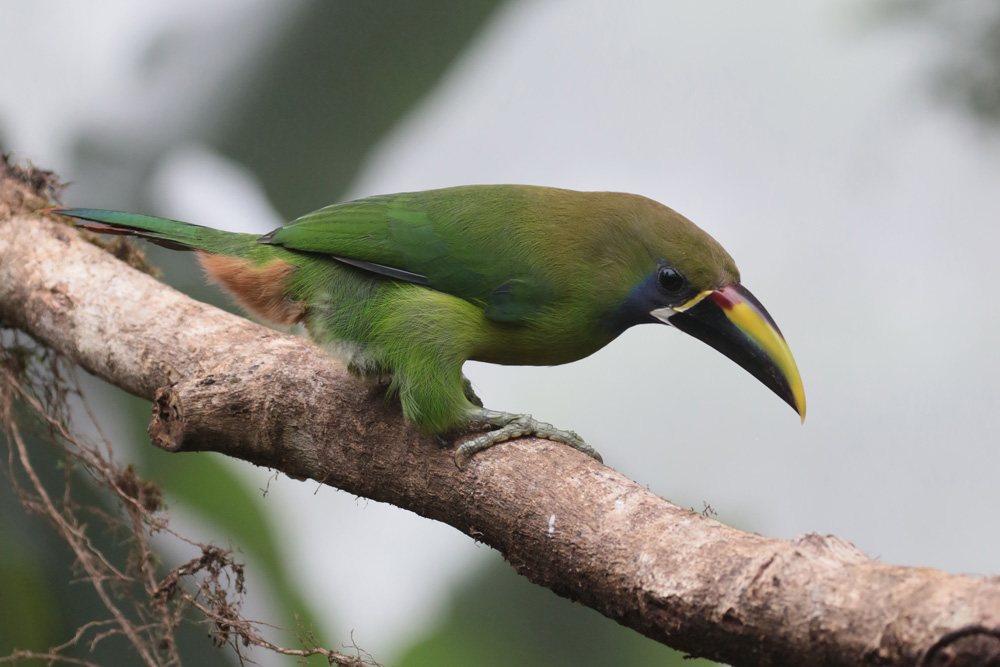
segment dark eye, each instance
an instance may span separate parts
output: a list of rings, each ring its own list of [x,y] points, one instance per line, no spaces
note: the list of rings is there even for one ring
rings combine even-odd
[[[657,278],[659,287],[666,293],[673,294],[680,292],[686,285],[686,278],[676,270],[670,267],[661,267],[658,271]]]

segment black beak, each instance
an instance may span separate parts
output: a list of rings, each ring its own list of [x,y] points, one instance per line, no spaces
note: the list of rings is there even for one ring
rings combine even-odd
[[[708,293],[693,305],[683,310],[659,309],[653,315],[716,349],[749,372],[797,411],[804,422],[806,405],[803,385],[793,357],[777,325],[760,302],[742,285],[736,284]]]

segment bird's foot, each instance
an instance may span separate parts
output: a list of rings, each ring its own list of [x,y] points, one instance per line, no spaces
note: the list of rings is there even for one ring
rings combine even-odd
[[[479,408],[470,414],[470,422],[485,423],[495,428],[494,429],[462,444],[455,452],[455,463],[460,469],[463,461],[478,452],[510,439],[527,436],[532,436],[566,444],[586,454],[603,463],[603,459],[598,452],[573,431],[560,430],[550,424],[536,420],[529,415],[500,412]]]

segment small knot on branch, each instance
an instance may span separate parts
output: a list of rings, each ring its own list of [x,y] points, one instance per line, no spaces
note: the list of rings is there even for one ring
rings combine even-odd
[[[179,396],[172,384],[158,389],[152,405],[152,417],[148,430],[151,441],[155,446],[169,452],[175,452],[182,451],[186,424]]]

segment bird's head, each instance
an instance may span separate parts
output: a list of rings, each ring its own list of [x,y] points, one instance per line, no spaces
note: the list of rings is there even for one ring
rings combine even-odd
[[[642,269],[635,274],[638,280],[612,315],[613,325],[620,328],[644,322],[657,322],[671,325],[711,346],[744,368],[796,410],[804,421],[806,405],[803,385],[792,354],[776,323],[761,303],[740,282],[739,271],[729,254],[709,235],[675,211],[647,199],[640,213],[645,219],[637,228],[643,230]]]

